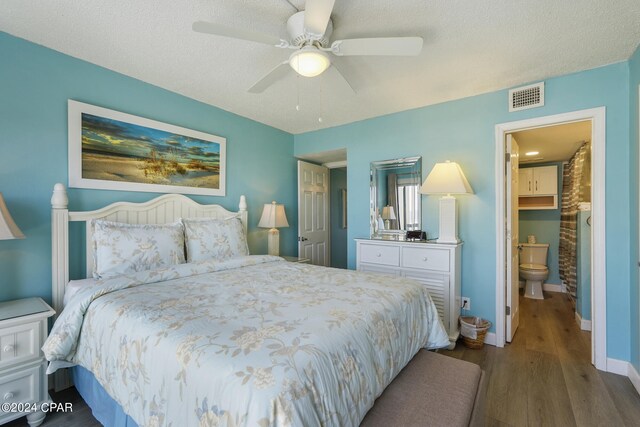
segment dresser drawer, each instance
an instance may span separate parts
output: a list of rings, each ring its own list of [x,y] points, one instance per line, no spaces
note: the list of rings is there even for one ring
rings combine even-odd
[[[392,246],[369,244],[362,244],[359,249],[360,261],[364,263],[368,263],[392,266],[400,266],[400,248],[397,246]]]
[[[40,333],[40,322],[37,321],[11,327],[0,329],[0,369],[15,364],[37,359],[40,357],[40,346],[41,342]]]
[[[43,377],[42,372],[44,368],[44,363],[7,374],[0,377],[0,402],[5,403],[29,403],[38,402],[45,399],[41,395],[41,382]]]
[[[402,267],[433,270],[440,271],[449,271],[449,250],[435,249],[435,248],[404,247],[402,257]]]
[[[360,267],[359,271],[386,275],[399,277],[402,273],[398,269],[380,265],[363,264]]]

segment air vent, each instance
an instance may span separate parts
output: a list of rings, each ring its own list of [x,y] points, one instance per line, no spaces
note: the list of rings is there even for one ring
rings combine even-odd
[[[538,83],[509,90],[509,112],[518,111],[533,108],[544,106],[544,82]]]

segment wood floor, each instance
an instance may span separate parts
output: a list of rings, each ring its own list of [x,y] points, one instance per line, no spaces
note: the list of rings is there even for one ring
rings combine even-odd
[[[488,375],[487,426],[640,426],[640,397],[626,377],[598,371],[590,363],[590,334],[579,329],[566,296],[558,293],[545,293],[545,301],[532,300],[521,297],[521,320],[514,341],[503,349],[487,346],[480,350],[466,349],[460,341],[454,351],[441,351],[442,354],[476,363],[482,367]],[[91,427],[100,425],[91,415],[90,410],[73,388],[51,396],[57,402],[73,402],[73,414],[48,414],[43,427]],[[6,425],[12,427],[28,425],[23,418]]]
[[[445,351],[441,353],[478,364],[485,370],[489,377],[487,403],[487,426],[640,426],[640,397],[628,378],[596,370],[591,364],[590,332],[581,331],[574,320],[574,314],[565,294],[545,292],[545,300],[536,300],[520,297],[521,312],[520,324],[512,343],[501,349],[486,345],[482,350],[466,349],[460,341],[453,351]]]

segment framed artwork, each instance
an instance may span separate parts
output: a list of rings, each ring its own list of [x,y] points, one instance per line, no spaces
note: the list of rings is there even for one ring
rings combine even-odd
[[[69,187],[96,189],[225,196],[226,159],[226,139],[221,137],[132,115],[75,101],[68,100]]]

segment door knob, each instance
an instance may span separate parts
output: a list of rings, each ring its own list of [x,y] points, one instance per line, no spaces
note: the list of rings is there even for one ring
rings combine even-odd
[[[6,392],[3,397],[5,401],[7,401],[13,399],[14,395],[12,392]]]
[[[14,345],[9,344],[4,347],[3,350],[5,353],[9,353],[14,351]]]
[[[302,241],[306,241],[309,239],[305,237],[299,237],[299,239],[297,240]]]

